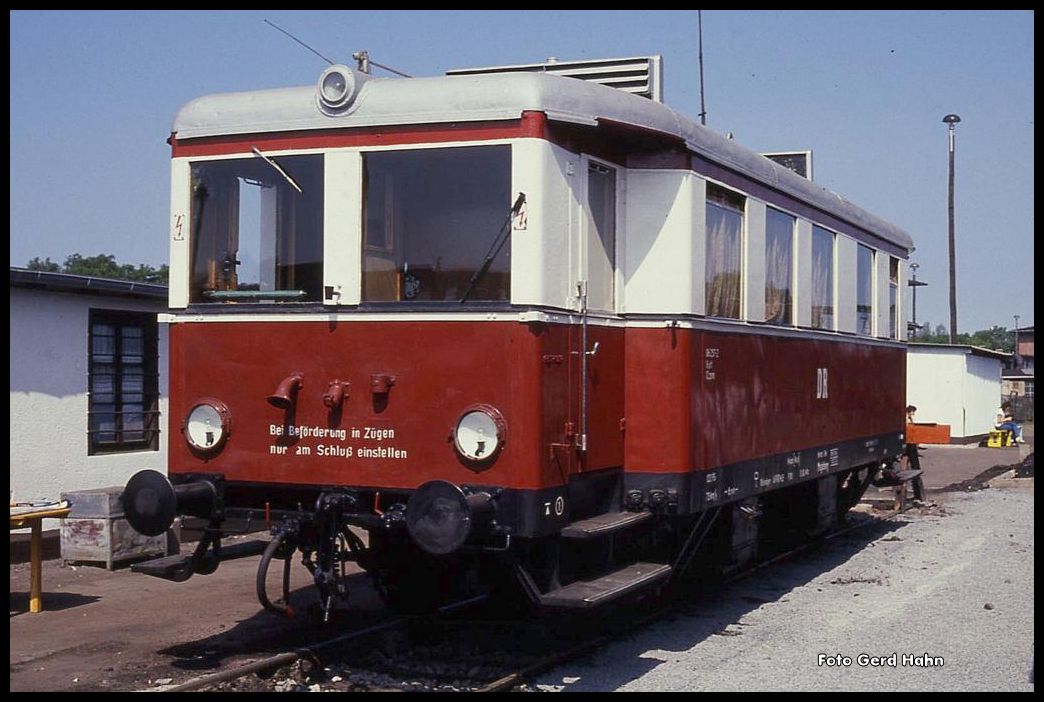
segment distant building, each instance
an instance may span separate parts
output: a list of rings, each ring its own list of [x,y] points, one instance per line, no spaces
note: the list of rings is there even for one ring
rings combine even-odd
[[[1013,402],[1016,419],[1020,421],[1033,421],[1034,385],[1034,326],[1017,328],[1018,344],[1016,354],[1004,365],[1002,394],[1005,399]]]
[[[1011,354],[971,346],[940,344],[909,343],[907,349],[907,402],[917,407],[916,421],[950,425],[950,443],[971,443],[981,441],[994,427],[1002,389],[1001,373],[1003,363],[1010,358]]]
[[[30,270],[12,267],[10,271],[10,369],[10,490],[12,500],[57,499],[64,492],[124,484],[131,475],[144,467],[166,472],[167,436],[161,429],[161,417],[167,412],[167,327],[157,323],[157,314],[167,311],[167,286]]]

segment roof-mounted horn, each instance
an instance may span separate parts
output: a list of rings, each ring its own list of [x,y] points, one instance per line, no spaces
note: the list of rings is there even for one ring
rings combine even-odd
[[[341,115],[348,111],[352,106],[363,85],[371,77],[356,70],[341,64],[335,64],[326,68],[320,76],[317,86],[317,99],[320,110],[329,115]]]

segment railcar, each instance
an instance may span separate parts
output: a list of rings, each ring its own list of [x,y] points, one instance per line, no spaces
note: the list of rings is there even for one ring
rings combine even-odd
[[[247,553],[221,541],[245,522],[270,528],[274,536],[260,559],[257,596],[266,608],[285,614],[288,604],[265,591],[268,566],[300,551],[317,585],[322,617],[347,596],[347,563],[367,570],[392,603],[413,607],[472,586],[501,587],[507,577],[536,607],[587,610],[660,587],[694,567],[739,568],[780,535],[822,532],[843,517],[879,471],[901,454],[905,397],[905,325],[900,323],[911,238],[905,232],[790,170],[687,118],[658,100],[659,57],[455,72],[433,78],[376,78],[343,64],[327,67],[315,86],[206,96],[181,108],[171,134],[169,453],[167,475],[143,470],[128,482],[123,499],[128,519],[142,534],[162,534],[178,515],[203,519],[204,533],[195,552],[137,564],[139,572],[179,581]]]

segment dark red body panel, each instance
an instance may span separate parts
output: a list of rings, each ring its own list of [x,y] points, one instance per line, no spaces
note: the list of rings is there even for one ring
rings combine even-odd
[[[212,397],[228,405],[232,432],[225,447],[209,460],[192,453],[180,435],[170,442],[170,473],[221,473],[228,481],[412,489],[431,479],[530,490],[565,485],[570,476],[622,466],[628,471],[659,474],[706,470],[844,441],[902,432],[906,354],[899,347],[772,334],[732,333],[690,329],[589,326],[587,346],[600,345],[588,362],[588,453],[576,451],[576,435],[581,431],[579,325],[452,321],[294,321],[280,322],[240,321],[173,324],[171,334],[171,414],[175,431],[194,403]],[[465,409],[477,404],[495,405],[506,419],[507,437],[503,451],[489,468],[476,473],[456,457],[451,430]],[[265,398],[293,371],[303,374],[303,385],[290,412],[269,404]],[[341,411],[328,410],[321,398],[334,379],[351,383]],[[288,437],[287,425],[345,432],[343,437]],[[371,375],[395,377],[386,397],[371,392]]]
[[[210,459],[191,453],[181,435],[170,442],[170,473],[215,472],[232,481],[311,485],[339,485],[411,489],[436,478],[458,483],[532,489],[565,484],[570,473],[622,465],[623,361],[623,329],[592,328],[588,342],[601,341],[597,361],[590,366],[591,434],[600,438],[585,460],[578,461],[570,432],[579,431],[577,327],[568,325],[439,321],[425,322],[303,322],[241,321],[173,324],[171,334],[171,414],[175,431],[192,406],[201,400],[215,397],[229,408],[232,432],[224,448]],[[489,468],[476,473],[456,457],[451,437],[452,429],[464,411],[477,403],[497,406],[507,423],[507,438],[502,452]],[[278,409],[265,399],[282,380],[296,371],[304,378],[292,410]],[[321,400],[331,381],[347,381],[351,386],[340,412],[330,411]],[[289,437],[288,426],[345,432],[345,437]],[[371,392],[371,375],[394,376],[390,390],[384,398]]]
[[[851,341],[820,340],[773,334],[732,333],[669,329],[628,329],[626,370],[627,442],[625,466],[629,472],[669,473],[712,469],[761,458],[860,438],[899,433],[903,430],[905,351],[901,348]]]

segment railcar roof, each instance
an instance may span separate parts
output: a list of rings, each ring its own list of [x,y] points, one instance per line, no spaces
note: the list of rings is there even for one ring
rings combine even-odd
[[[357,127],[516,119],[525,111],[543,111],[549,119],[591,125],[603,119],[651,130],[682,139],[690,150],[737,172],[797,198],[879,236],[908,251],[914,250],[911,237],[903,230],[858,207],[837,194],[730,140],[661,103],[582,80],[539,73],[410,78],[373,78],[365,80],[350,110],[341,115],[329,116],[319,109],[314,86],[209,95],[189,102],[177,113],[172,130],[179,140],[235,134],[319,130]]]

